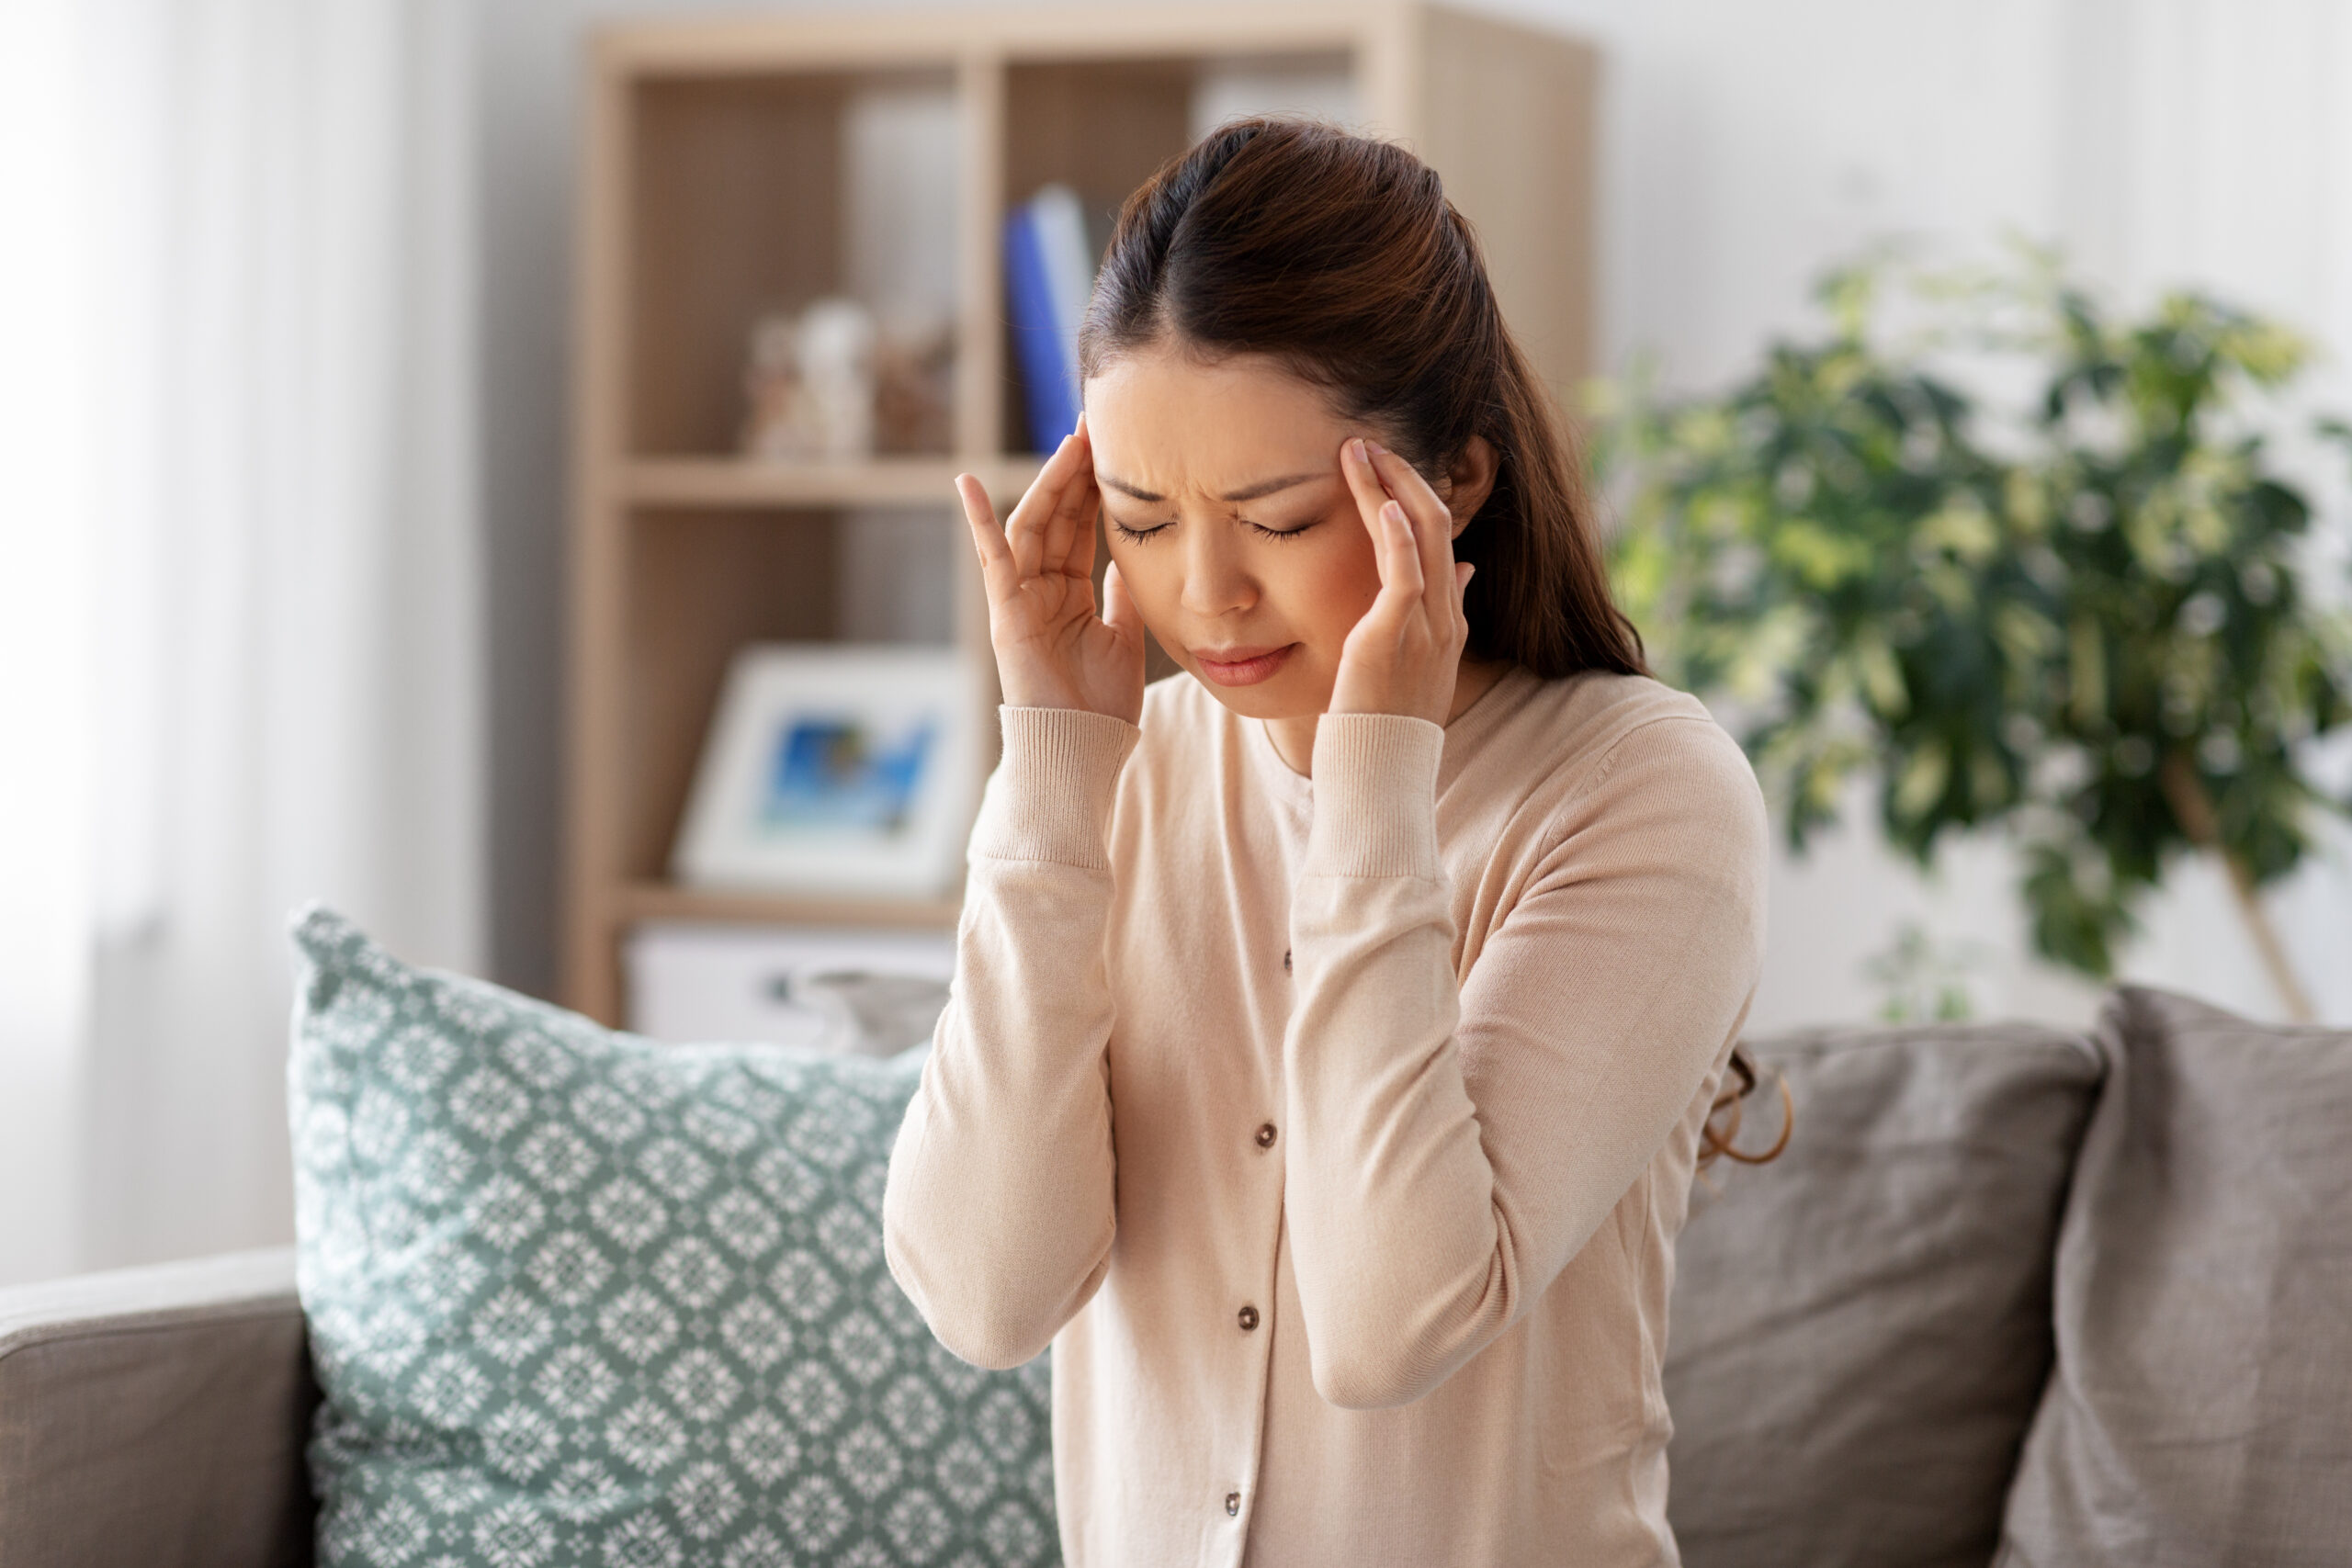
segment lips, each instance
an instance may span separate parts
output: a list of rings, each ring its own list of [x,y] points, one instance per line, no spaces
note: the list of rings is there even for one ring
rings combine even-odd
[[[1251,648],[1244,647],[1212,651],[1196,649],[1192,652],[1208,679],[1223,686],[1242,686],[1256,683],[1272,675],[1284,664],[1296,644]]]

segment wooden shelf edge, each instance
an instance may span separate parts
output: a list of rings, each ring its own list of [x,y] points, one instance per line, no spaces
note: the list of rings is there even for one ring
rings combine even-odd
[[[621,484],[625,499],[631,504],[692,507],[893,504],[955,506],[955,477],[965,470],[978,474],[993,496],[1016,498],[1035,478],[1042,458],[1016,456],[964,461],[949,457],[893,457],[847,463],[790,463],[721,457],[634,458],[623,465]]]
[[[692,888],[668,883],[638,882],[623,885],[615,906],[621,926],[650,919],[763,924],[955,929],[962,908],[958,899],[870,898],[820,895],[759,895]]]
[[[1196,0],[1182,7],[1103,8],[1061,2],[1011,8],[921,10],[867,15],[843,10],[768,15],[750,12],[696,19],[641,18],[604,23],[591,36],[604,67],[644,76],[884,66],[935,66],[978,51],[1031,59],[1083,58],[1109,53],[1174,55],[1236,55],[1348,47],[1375,27],[1401,28],[1419,7],[1410,0],[1295,0],[1272,7],[1255,0]]]

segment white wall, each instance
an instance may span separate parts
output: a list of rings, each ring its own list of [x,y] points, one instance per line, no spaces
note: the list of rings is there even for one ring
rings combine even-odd
[[[2086,266],[2134,299],[2165,283],[2204,282],[2302,325],[2331,348],[2326,400],[2352,411],[2352,118],[2329,85],[2352,81],[2352,6],[2329,0],[1516,0],[1493,8],[1589,34],[1604,50],[1600,341],[1613,364],[1638,345],[1660,351],[1676,383],[1710,386],[1748,364],[1768,334],[1806,328],[1808,283],[1822,264],[1891,229],[1955,243],[1984,243],[2004,226],[2066,244]],[[708,8],[618,0],[504,0],[486,11],[481,71],[494,713],[497,952],[501,978],[540,990],[552,985],[556,762],[563,387],[574,50],[581,27],[597,16]],[[1858,969],[1904,917],[1922,919],[1940,942],[1982,942],[1996,955],[1975,979],[1980,1012],[2087,1020],[2096,990],[2025,958],[2000,845],[1966,845],[1930,888],[1855,829],[1775,870],[1770,965],[1754,1027],[1868,1016],[1878,996]],[[2211,869],[2193,866],[2176,878],[2126,971],[2264,1017],[2278,1011]],[[2324,1017],[2352,1021],[2352,833],[2328,836],[2329,859],[2274,895],[2271,905]],[[2347,526],[2340,504],[2326,524],[2340,547]]]
[[[1890,231],[1912,234],[1932,251],[1980,247],[2005,228],[2061,245],[2088,275],[2134,304],[2162,287],[2199,284],[2280,316],[2318,336],[2327,357],[2314,384],[2322,402],[2352,411],[2352,125],[2339,86],[2352,76],[2352,7],[2324,0],[1990,0],[1887,6],[1870,0],[1555,0],[1509,8],[1591,32],[1605,48],[1602,344],[1614,363],[1638,346],[1662,352],[1672,381],[1703,388],[1738,372],[1767,334],[1807,328],[1805,285],[1824,261]],[[1769,971],[1753,1021],[1758,1028],[1869,1013],[1878,994],[1858,970],[1901,919],[1918,919],[1939,942],[1987,949],[1973,983],[1980,1012],[2082,1021],[2095,1005],[2094,989],[2027,956],[2006,850],[1996,840],[1956,846],[1930,886],[1879,850],[1865,786],[1847,805],[1849,831],[1774,873]],[[2122,964],[2126,976],[2190,991],[2255,1016],[2281,1015],[2215,866],[2192,863],[2177,874]],[[2274,918],[2324,1018],[2352,1021],[2352,836],[2338,824],[2324,837],[2324,857],[2268,898]],[[2341,561],[2348,530],[2341,469],[2310,469],[2331,502],[2323,526]],[[2340,791],[2352,792],[2352,747],[2337,744],[2330,760]]]

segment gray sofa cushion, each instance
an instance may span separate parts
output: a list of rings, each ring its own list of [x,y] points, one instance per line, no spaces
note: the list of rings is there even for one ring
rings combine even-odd
[[[315,1398],[289,1248],[96,1274],[0,1292],[0,1568],[290,1568],[311,1562],[311,1503],[300,1450]]]
[[[1679,1247],[1665,1379],[1672,1417],[1670,1518],[1690,1568],[1984,1566],[1997,1547],[2003,1498],[2051,1362],[2050,1260],[2070,1169],[2104,1071],[2098,1054],[2083,1036],[2030,1025],[1940,1026],[1811,1031],[1750,1043],[1765,1069],[1784,1072],[1797,1104],[1794,1137],[1779,1161],[1753,1168],[1720,1161],[1702,1177]],[[1770,1142],[1780,1122],[1770,1094],[1759,1094],[1740,1146]]]
[[[2112,1563],[2144,1568],[2253,1562],[2284,1568],[2352,1562],[2352,1032],[2267,1027],[2160,990],[2124,987],[2109,997],[2099,1028],[2120,1066],[2087,1134],[2056,1257],[2058,1370],[2034,1424],[2008,1506],[2001,1562],[2018,1568]]]

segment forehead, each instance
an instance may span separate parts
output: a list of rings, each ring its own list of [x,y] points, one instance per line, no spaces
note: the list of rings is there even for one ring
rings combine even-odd
[[[1097,471],[1158,493],[1220,495],[1279,476],[1338,468],[1338,446],[1349,432],[1320,390],[1268,356],[1244,354],[1205,361],[1179,352],[1151,349],[1122,355],[1085,384],[1087,421]]]

